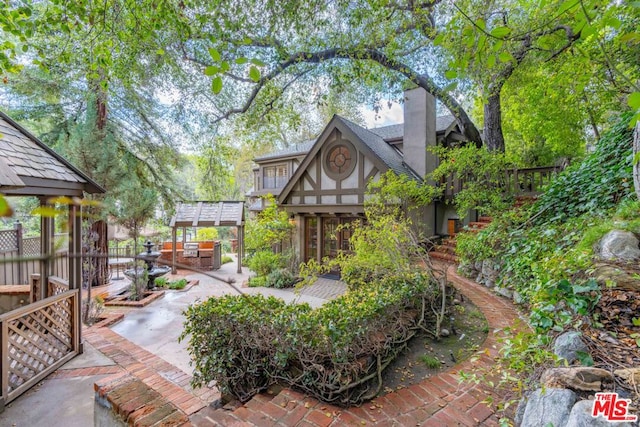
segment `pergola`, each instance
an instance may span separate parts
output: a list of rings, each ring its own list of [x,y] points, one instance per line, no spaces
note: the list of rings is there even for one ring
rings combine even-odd
[[[54,217],[41,215],[41,242],[39,262],[39,288],[31,287],[35,302],[2,314],[0,320],[3,326],[0,336],[0,374],[3,380],[0,386],[0,413],[5,405],[82,351],[81,327],[80,323],[81,303],[80,293],[82,282],[82,204],[78,202],[86,193],[105,193],[104,189],[4,113],[0,112],[0,193],[7,196],[34,196],[39,198],[41,205],[51,205],[51,198],[64,196],[68,199],[58,203],[67,205],[69,230],[68,237],[68,279],[53,277],[52,261],[54,256]],[[37,363],[29,364],[29,360],[36,360]]]
[[[172,273],[176,274],[177,246],[177,228],[182,227],[184,237],[186,227],[208,227],[231,226],[237,227],[238,247],[237,246],[238,257],[237,272],[242,273],[241,266],[244,249],[244,201],[197,201],[195,202],[183,202],[178,204],[175,215],[172,219],[170,225],[172,228]]]

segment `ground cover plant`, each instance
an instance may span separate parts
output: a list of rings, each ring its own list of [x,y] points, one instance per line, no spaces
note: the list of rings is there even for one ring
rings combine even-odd
[[[629,115],[623,115],[607,134],[601,138],[594,152],[558,175],[534,204],[506,212],[496,217],[491,225],[478,233],[460,234],[457,239],[462,271],[477,273],[476,266],[488,262],[499,272],[495,285],[514,291],[514,299],[528,311],[531,330],[513,328],[502,342],[501,359],[496,369],[513,390],[523,391],[536,381],[545,367],[559,363],[551,350],[554,337],[565,330],[576,329],[581,331],[591,350],[592,357],[586,353],[580,357],[581,364],[613,369],[636,364],[640,361],[639,342],[634,340],[634,335],[640,337],[640,330],[626,314],[630,306],[624,301],[632,301],[637,293],[629,294],[615,287],[615,283],[602,284],[596,281],[594,254],[594,244],[613,228],[637,232],[640,228],[640,204],[633,192],[631,173],[633,161]],[[617,343],[614,352],[602,350],[611,347],[612,339]]]

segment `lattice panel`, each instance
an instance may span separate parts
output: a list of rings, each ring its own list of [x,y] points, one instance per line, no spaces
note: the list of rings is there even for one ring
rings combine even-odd
[[[0,251],[4,252],[5,251],[12,251],[17,250],[17,232],[14,230],[5,230],[0,232]]]
[[[40,237],[31,237],[27,238],[24,238],[22,243],[23,245],[23,255],[28,256],[39,256],[41,253],[41,248]]]
[[[48,286],[48,296],[52,296],[60,294],[69,290],[69,289],[68,285],[63,284],[56,281],[56,282],[50,280]]]
[[[9,392],[13,391],[33,377],[51,366],[63,357],[73,351],[73,331],[72,297],[59,301],[38,311],[9,322],[8,329],[9,383]]]

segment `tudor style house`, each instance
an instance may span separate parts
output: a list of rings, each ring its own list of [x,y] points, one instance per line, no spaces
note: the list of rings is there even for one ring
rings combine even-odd
[[[404,123],[377,128],[366,129],[335,114],[317,139],[254,159],[257,166],[254,170],[254,189],[249,195],[249,209],[255,211],[262,210],[262,195],[273,194],[295,223],[294,248],[302,261],[335,256],[339,250],[348,250],[349,229],[344,228],[336,234],[337,226],[363,217],[366,187],[369,180],[376,180],[388,170],[420,180],[437,167],[437,158],[426,147],[444,144],[448,145],[465,140],[453,116],[435,117],[435,99],[421,88],[405,91]],[[423,219],[430,235],[447,234],[447,220],[455,216],[455,211],[443,202],[435,202],[426,209]]]

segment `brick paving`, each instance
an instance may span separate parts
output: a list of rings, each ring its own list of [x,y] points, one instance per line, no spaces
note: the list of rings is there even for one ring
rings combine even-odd
[[[192,377],[169,363],[107,328],[88,328],[84,334],[84,339],[96,349],[114,361],[123,371],[117,375],[128,374],[141,381],[188,415],[196,412],[220,397],[219,391],[215,388],[192,389],[189,383]],[[108,378],[103,382],[108,383],[112,378]]]
[[[410,386],[375,399],[359,407],[341,408],[323,403],[290,389],[283,390],[275,397],[262,394],[234,410],[215,409],[207,406],[189,418],[194,427],[225,426],[279,426],[316,427],[361,426],[499,426],[499,420],[493,409],[485,404],[484,400],[489,397],[499,397],[499,391],[491,387],[460,381],[460,372],[470,373],[477,370],[494,366],[498,351],[498,340],[502,329],[517,325],[519,316],[512,303],[494,294],[489,290],[457,274],[454,266],[448,266],[448,279],[461,293],[472,301],[483,313],[489,325],[488,336],[476,355],[446,371]]]

